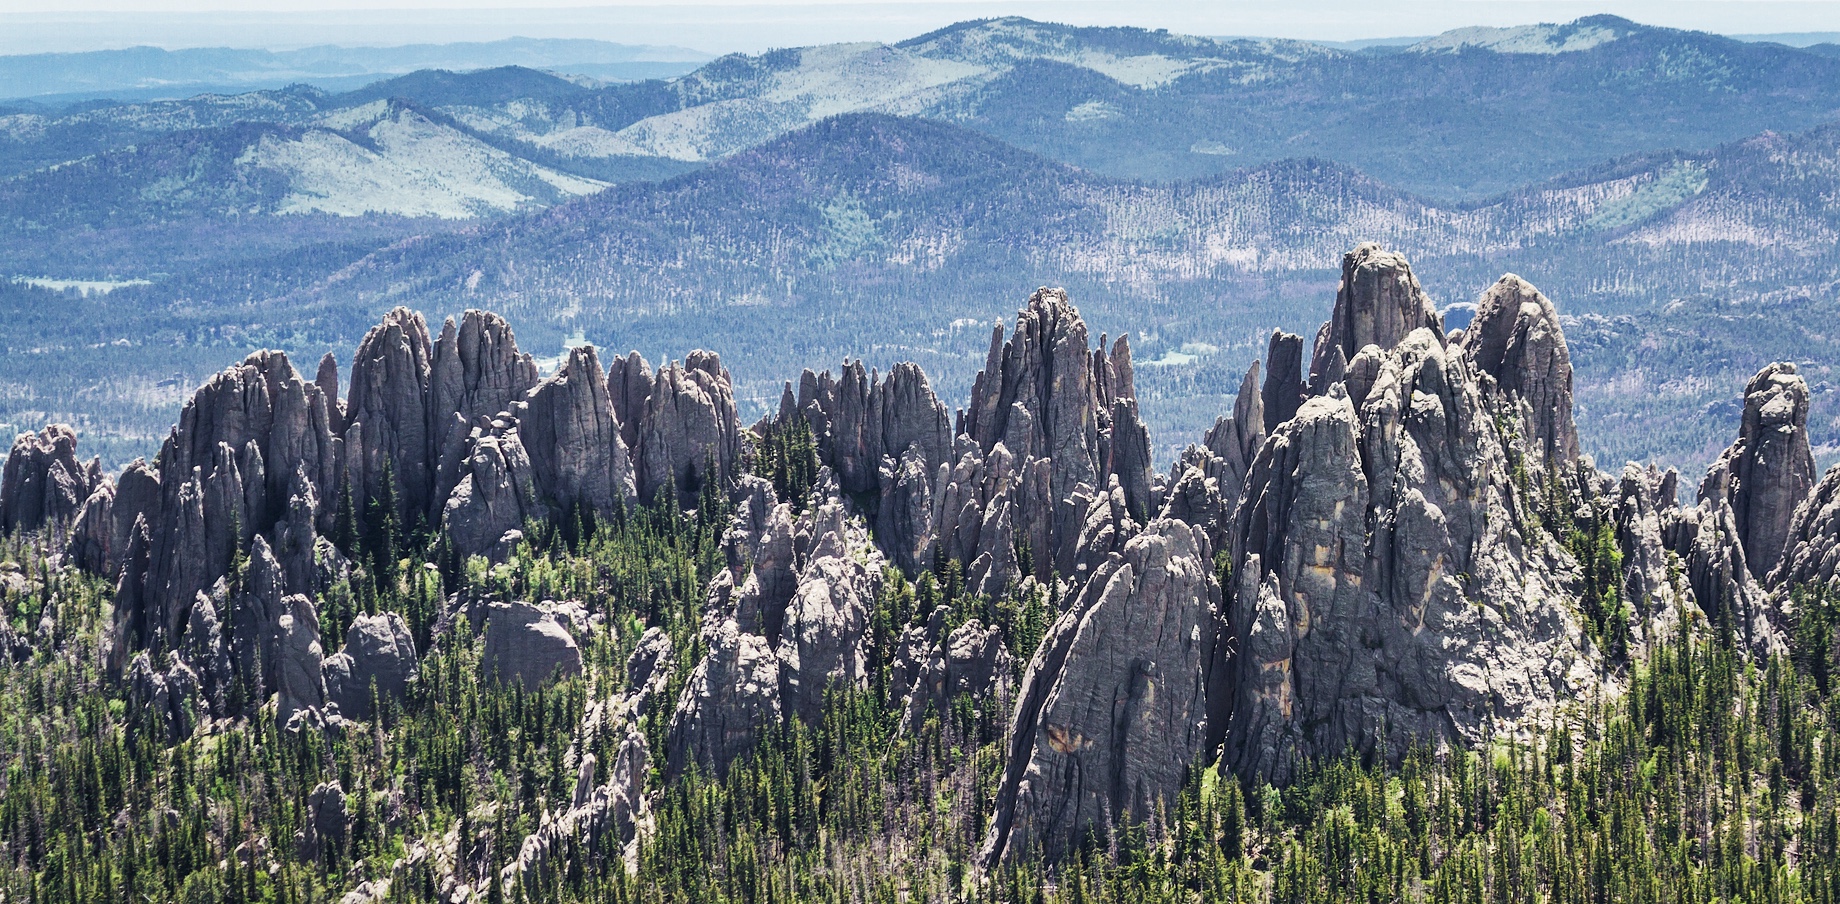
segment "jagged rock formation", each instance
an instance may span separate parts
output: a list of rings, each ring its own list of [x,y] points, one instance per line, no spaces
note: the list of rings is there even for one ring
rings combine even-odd
[[[516,858],[501,871],[498,881],[528,883],[545,881],[548,871],[569,863],[560,859],[573,856],[575,868],[592,868],[618,857],[624,869],[636,868],[639,839],[649,831],[652,818],[644,783],[650,760],[650,748],[637,720],[656,706],[672,669],[673,653],[668,637],[655,627],[644,634],[627,662],[627,689],[612,698],[592,704],[583,719],[566,760],[576,764],[577,779],[569,806],[525,839]],[[588,741],[605,732],[621,737],[613,762],[603,765],[585,750]],[[596,783],[600,773],[607,777]]]
[[[1328,346],[1319,345],[1313,357],[1312,373],[1321,373],[1331,368],[1317,366],[1317,362],[1329,362],[1329,346],[1340,350],[1343,362],[1352,362],[1363,349],[1371,345],[1383,350],[1394,348],[1419,329],[1428,329],[1442,342],[1444,335],[1441,320],[1428,296],[1424,293],[1404,256],[1370,242],[1362,244],[1344,256],[1337,298],[1327,329]]]
[[[389,312],[378,326],[371,329],[360,343],[353,358],[349,392],[343,415],[346,425],[344,437],[348,476],[353,496],[360,504],[385,497],[386,492],[394,493],[397,519],[412,524],[416,512],[428,511],[434,498],[434,444],[431,439],[430,383],[433,347],[423,315],[400,307]]]
[[[1461,346],[1480,370],[1490,375],[1520,410],[1521,420],[1527,427],[1526,444],[1545,466],[1563,466],[1579,457],[1579,444],[1573,417],[1572,372],[1569,352],[1555,307],[1544,295],[1520,277],[1508,273],[1480,297],[1471,325],[1463,333]]]
[[[955,699],[990,700],[1001,707],[1011,695],[1015,665],[999,628],[972,618],[949,633],[944,630],[946,610],[935,609],[927,624],[907,628],[895,660],[890,697],[902,703],[902,723],[904,730],[914,726],[929,713],[947,713]]]
[[[711,352],[654,370],[635,352],[602,368],[594,348],[578,348],[545,380],[499,317],[471,310],[432,341],[421,315],[395,310],[360,345],[343,405],[337,363],[328,356],[310,384],[278,353],[257,353],[200,388],[154,464],[137,463],[112,482],[78,464],[64,431],[22,436],[0,484],[3,526],[70,520],[67,560],[118,581],[113,665],[164,737],[173,741],[268,704],[293,728],[372,718],[371,698],[399,696],[415,677],[417,649],[400,615],[360,616],[331,657],[322,648],[316,599],[372,561],[332,542],[342,509],[393,497],[404,525],[437,518],[456,552],[506,558],[529,522],[611,512],[662,495],[681,509],[728,505],[723,567],[706,588],[701,649],[685,683],[667,634],[648,630],[627,664],[627,688],[591,703],[564,767],[577,777],[574,792],[512,857],[477,868],[468,882],[540,883],[573,851],[631,862],[649,819],[647,764],[720,773],[789,720],[818,721],[827,690],[873,688],[871,663],[893,655],[891,696],[908,728],[965,697],[1013,715],[984,856],[989,864],[1030,851],[1058,859],[1088,836],[1152,817],[1214,751],[1242,778],[1285,781],[1303,760],[1353,751],[1397,757],[1417,742],[1481,745],[1619,680],[1624,663],[1603,642],[1624,628],[1632,650],[1695,607],[1760,653],[1781,648],[1783,588],[1833,578],[1840,565],[1840,468],[1808,500],[1807,389],[1789,366],[1770,367],[1747,388],[1745,424],[1689,509],[1677,504],[1678,475],[1632,466],[1612,477],[1578,454],[1568,348],[1552,302],[1511,274],[1482,295],[1474,323],[1448,336],[1404,258],[1367,244],[1346,256],[1334,314],[1318,333],[1306,380],[1302,336],[1276,332],[1226,415],[1163,476],[1153,474],[1127,340],[1093,344],[1063,291],[1037,290],[1007,333],[999,323],[969,402],[955,425],[918,366],[804,373],[758,436],[741,428],[728,374]],[[591,616],[577,603],[488,602],[471,587],[452,603],[484,631],[484,677],[531,687],[584,670],[576,635]],[[1059,614],[1038,650],[1006,650],[1012,626],[972,619],[951,632],[945,606],[923,624],[876,625],[889,567],[910,575],[954,562],[970,595],[1016,593]],[[804,422],[814,437],[819,479],[806,499],[784,499],[748,469],[767,434]],[[301,842],[320,848],[344,819],[313,825],[344,805],[336,788],[316,790]],[[1621,573],[1585,572],[1576,538],[1613,535]],[[669,722],[664,749],[652,751],[640,717]],[[1622,602],[1611,616],[1585,614],[1586,592]],[[893,627],[899,649],[877,648],[877,630]],[[1019,685],[1013,656],[1030,658]]]
[[[417,658],[413,637],[401,616],[395,613],[357,616],[347,629],[341,650],[325,660],[323,666],[327,702],[337,707],[340,715],[351,719],[366,720],[372,717],[372,699],[401,699],[415,674]]]
[[[1219,686],[1214,734],[1225,741],[1225,762],[1243,775],[1284,779],[1300,759],[1354,750],[1399,755],[1418,738],[1478,743],[1595,685],[1597,680],[1583,634],[1569,606],[1562,551],[1544,533],[1528,529],[1531,502],[1513,480],[1514,432],[1503,434],[1496,419],[1519,414],[1494,408],[1480,364],[1463,349],[1446,349],[1436,318],[1402,258],[1365,245],[1345,259],[1343,284],[1327,336],[1349,354],[1343,378],[1278,425],[1253,463],[1232,529],[1230,553],[1236,574],[1225,616],[1235,656]]]
[[[66,554],[78,567],[114,580],[120,577],[122,564],[136,520],[144,513],[156,510],[161,496],[160,477],[144,460],[137,459],[125,469],[119,479],[112,481],[105,476],[84,504],[75,521]]]
[[[726,489],[742,456],[741,428],[734,401],[731,379],[715,352],[695,351],[680,365],[674,362],[662,367],[657,373],[638,422],[634,467],[637,491],[642,500],[650,501],[663,489],[673,489],[682,508],[694,508],[706,483]]]
[[[1829,469],[1809,496],[1797,510],[1780,561],[1769,577],[1768,585],[1782,592],[1791,587],[1809,584],[1837,589],[1835,579],[1840,572],[1840,465]]]
[[[145,496],[152,481],[132,467],[123,477],[115,506],[122,510],[96,519],[98,526],[113,521],[102,559],[106,563],[122,545],[115,535],[117,519],[136,518],[125,546],[117,603],[119,652],[178,641],[194,600],[227,574],[238,552],[250,549],[257,538],[298,555],[308,555],[316,545],[301,533],[327,532],[332,516],[316,503],[329,495],[322,490],[340,487],[342,450],[332,431],[327,405],[317,385],[305,382],[280,352],[259,352],[208,381],[189,402],[158,457],[158,500],[136,499],[144,507],[134,513],[124,503],[132,480],[135,496]],[[313,574],[314,562],[295,562],[285,569],[289,575]],[[294,585],[287,590],[308,594],[320,588]]]
[[[1768,365],[1749,381],[1745,389],[1743,418],[1738,438],[1710,468],[1698,492],[1702,504],[1728,503],[1751,575],[1759,579],[1767,577],[1781,559],[1793,526],[1797,506],[1807,497],[1817,478],[1807,428],[1810,401],[1807,385],[1789,362]]]
[[[519,351],[510,325],[497,314],[468,309],[457,326],[451,318],[444,323],[441,334],[434,344],[429,379],[429,403],[431,459],[436,469],[433,502],[445,500],[459,480],[459,470],[466,457],[470,431],[521,398],[539,382],[537,367],[529,355]],[[332,386],[336,390],[336,369]]]
[[[330,860],[335,853],[343,850],[348,838],[351,819],[342,787],[337,781],[319,783],[308,796],[303,826],[295,833],[295,842],[302,858],[310,860]]]
[[[1143,820],[1174,797],[1205,748],[1207,672],[1213,659],[1214,615],[1220,600],[1203,540],[1186,524],[1162,519],[1152,523],[1100,566],[1070,603],[1035,654],[1021,688],[1009,742],[1010,752],[984,852],[986,863],[1033,850],[1055,860],[1070,852],[1089,829],[1103,833],[1116,823]]]
[[[751,485],[753,499],[737,508],[728,537],[730,568],[712,580],[703,634],[710,651],[684,689],[672,724],[667,762],[674,773],[693,762],[721,772],[737,757],[751,751],[763,729],[793,716],[812,722],[821,716],[825,693],[835,687],[865,687],[869,676],[867,644],[874,599],[880,590],[885,564],[860,517],[848,515],[833,475],[826,468],[803,513],[795,518],[788,503],[773,503],[771,487]],[[768,509],[764,516],[755,515],[756,506]]]
[[[574,638],[551,610],[553,604],[537,605],[522,601],[509,602],[492,602],[486,608],[482,668],[487,678],[508,682],[517,681],[527,690],[533,691],[551,679],[581,675],[582,663],[580,650]]]
[[[49,523],[63,523],[72,520],[92,494],[105,482],[98,459],[84,464],[76,458],[77,437],[73,427],[59,424],[46,427],[38,433],[20,433],[0,470],[0,534],[35,529]]]
[[[519,414],[519,431],[529,457],[536,487],[551,508],[563,512],[579,509],[603,517],[635,502],[635,487],[629,454],[616,419],[604,372],[592,347],[573,348],[557,373],[531,390]]]

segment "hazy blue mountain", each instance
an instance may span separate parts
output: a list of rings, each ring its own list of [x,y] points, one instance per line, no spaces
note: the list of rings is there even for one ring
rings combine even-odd
[[[1696,457],[1700,440],[1725,430],[1704,407],[1735,383],[1687,379],[1704,369],[1746,369],[1769,325],[1820,332],[1840,264],[1840,212],[1830,200],[1840,188],[1840,127],[1791,136],[1768,134],[1707,152],[1634,158],[1472,206],[1431,203],[1326,161],[1289,161],[1168,187],[1111,179],[1066,167],[959,128],[913,119],[856,114],[822,123],[694,174],[662,183],[621,186],[532,215],[381,250],[323,283],[275,294],[274,305],[343,319],[402,303],[439,311],[481,306],[516,316],[541,347],[576,332],[607,346],[678,355],[697,343],[720,347],[748,395],[761,406],[777,399],[777,380],[853,353],[882,365],[909,358],[949,376],[983,353],[988,323],[1038,284],[1066,285],[1099,329],[1135,329],[1146,413],[1171,443],[1198,434],[1274,325],[1312,335],[1332,294],[1340,253],[1362,240],[1379,240],[1421,261],[1427,288],[1447,306],[1467,303],[1505,271],[1518,272],[1546,290],[1569,316],[1599,316],[1605,349],[1688,316],[1669,305],[1745,302],[1748,319],[1721,347],[1752,352],[1653,359],[1601,354],[1584,368],[1581,418],[1626,419],[1664,409],[1684,417],[1662,432],[1592,431],[1605,455]],[[767,334],[799,336],[793,343],[754,343]],[[1832,359],[1808,356],[1817,374]]]
[[[278,87],[295,82],[338,88],[358,87],[352,81],[425,69],[468,70],[512,65],[557,70],[609,80],[656,78],[683,74],[711,55],[679,47],[616,44],[605,41],[513,38],[502,41],[381,47],[319,46],[287,51],[221,48],[164,49],[153,47],[133,47],[120,50],[0,56],[0,96],[20,98],[47,97],[70,99],[82,96],[140,100],[217,91]]]

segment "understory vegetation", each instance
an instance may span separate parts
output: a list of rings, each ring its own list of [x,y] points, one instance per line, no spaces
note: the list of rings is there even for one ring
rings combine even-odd
[[[1832,639],[1840,608],[1823,593],[1797,594],[1794,654],[1753,662],[1692,616],[1653,641],[1628,668],[1625,695],[1577,702],[1573,717],[1541,734],[1477,751],[1411,749],[1396,766],[1349,757],[1316,763],[1288,788],[1243,784],[1199,763],[1185,793],[1146,824],[1090,837],[1075,858],[1052,866],[1023,858],[986,867],[979,855],[1004,758],[1008,700],[963,700],[903,728],[900,703],[886,697],[899,632],[948,606],[951,622],[976,617],[1003,624],[1021,669],[1045,630],[1053,601],[1019,591],[997,601],[966,596],[952,563],[911,583],[891,572],[872,624],[875,678],[867,689],[833,694],[821,720],[777,730],[726,775],[664,776],[669,707],[654,707],[639,725],[652,746],[653,825],[630,868],[617,853],[579,851],[525,882],[481,882],[515,859],[525,837],[567,806],[577,778],[570,748],[612,763],[620,735],[581,727],[590,703],[624,690],[625,659],[645,627],[662,627],[678,651],[666,698],[674,698],[700,655],[703,586],[719,566],[724,514],[718,501],[697,518],[650,506],[610,522],[534,531],[514,561],[492,569],[449,560],[433,542],[405,536],[395,568],[365,567],[354,608],[414,612],[454,592],[580,600],[602,618],[583,641],[584,675],[533,691],[479,680],[481,645],[465,625],[419,637],[423,666],[406,699],[336,731],[285,731],[265,709],[172,744],[104,666],[110,595],[102,581],[49,565],[42,537],[12,538],[0,550],[5,635],[20,639],[0,678],[0,901],[301,902],[335,900],[363,882],[389,880],[385,901],[436,901],[444,874],[481,884],[487,901],[708,902],[878,901],[1665,902],[1840,902],[1840,682]],[[347,835],[310,852],[300,841],[313,788],[336,779],[352,816]]]

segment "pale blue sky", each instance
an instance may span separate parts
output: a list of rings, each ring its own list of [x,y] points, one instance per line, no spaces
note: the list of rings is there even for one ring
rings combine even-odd
[[[1422,35],[1468,25],[1508,25],[1568,20],[1606,11],[1646,23],[1727,33],[1840,32],[1840,0],[1341,0],[1120,2],[1113,0],[1005,0],[1001,2],[809,2],[758,0],[711,5],[595,0],[386,0],[382,3],[329,0],[0,0],[0,53],[86,50],[146,44],[169,47],[197,46],[294,47],[317,43],[382,44],[484,40],[515,36],[595,38],[633,43],[676,44],[713,52],[758,51],[772,47],[851,40],[897,40],[967,18],[1013,14],[1074,24],[1142,26],[1196,34],[1277,36],[1335,40]]]

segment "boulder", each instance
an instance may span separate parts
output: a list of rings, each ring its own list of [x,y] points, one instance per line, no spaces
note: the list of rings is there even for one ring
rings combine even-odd
[[[372,717],[371,699],[402,699],[416,672],[417,656],[413,638],[405,621],[396,613],[357,616],[348,628],[340,651],[324,661],[324,671],[327,703],[337,706],[339,714],[349,719],[367,720]]]
[[[566,678],[580,675],[582,671],[581,653],[575,639],[549,609],[518,600],[510,603],[494,602],[487,607],[482,668],[487,678],[505,682],[517,681],[528,691],[533,691],[553,678]]]

